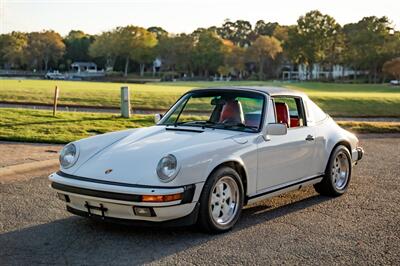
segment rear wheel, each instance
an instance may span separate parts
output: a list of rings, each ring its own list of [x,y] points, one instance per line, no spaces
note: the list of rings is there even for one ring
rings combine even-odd
[[[201,227],[208,232],[224,232],[231,229],[236,223],[240,216],[244,198],[243,185],[240,177],[235,170],[229,167],[221,167],[211,174],[204,186],[200,200],[200,209],[198,222]]]
[[[319,183],[314,185],[315,190],[319,193],[323,195],[332,196],[340,196],[346,192],[351,178],[351,156],[349,150],[344,145],[338,145],[333,151],[330,157],[325,173],[323,180]]]

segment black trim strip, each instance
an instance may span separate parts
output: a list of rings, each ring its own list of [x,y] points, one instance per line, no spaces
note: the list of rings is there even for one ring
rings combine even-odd
[[[280,188],[275,189],[258,194],[250,197],[247,197],[247,200],[249,200],[263,196],[269,194],[273,193],[277,191],[281,190],[294,186],[299,185],[303,183],[305,183],[309,181],[323,177],[323,175],[318,175],[320,176],[317,176],[310,178],[306,180],[301,181],[291,184],[285,186]]]
[[[105,198],[109,199],[126,201],[135,202],[141,202],[141,195],[126,194],[120,193],[102,191],[89,189],[82,188],[71,186],[66,185],[54,182],[51,182],[51,187],[55,189],[67,192],[78,194],[90,196],[101,198]]]
[[[56,182],[52,182],[51,187],[55,189],[71,193],[96,197],[109,199],[126,201],[133,202],[142,202],[142,195],[130,194],[111,192],[95,190],[77,187],[61,184]],[[184,187],[183,197],[179,204],[191,203],[193,200],[196,185],[192,184],[193,185],[188,185]],[[159,203],[169,203],[167,202],[156,202]],[[164,207],[163,205],[159,207]]]
[[[146,185],[132,184],[120,182],[111,181],[95,179],[93,178],[84,177],[68,174],[61,171],[58,171],[56,174],[62,177],[73,179],[81,181],[97,183],[102,184],[118,186],[129,187],[140,188],[161,189],[171,189],[182,188],[182,186],[154,186]]]
[[[174,127],[170,128],[172,127],[166,127],[165,130],[176,131],[192,132],[198,133],[202,133],[205,131],[200,130],[190,129],[180,128]]]

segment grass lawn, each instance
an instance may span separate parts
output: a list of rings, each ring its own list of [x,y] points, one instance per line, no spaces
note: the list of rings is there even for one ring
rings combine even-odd
[[[154,116],[150,115],[135,115],[130,119],[126,119],[110,114],[87,113],[69,112],[58,112],[55,118],[50,111],[21,109],[5,109],[0,109],[0,140],[31,142],[58,143],[67,143],[79,139],[107,132],[139,127],[144,127],[154,125]]]
[[[343,84],[310,82],[296,83],[270,82],[244,81],[242,82],[186,82],[164,83],[130,84],[133,108],[155,108],[166,109],[175,102],[177,98],[185,92],[195,87],[244,86],[257,86],[261,85],[274,86],[282,86],[305,92],[323,109],[332,116],[389,116],[400,117],[400,88],[379,84]],[[120,99],[120,87],[124,85],[120,83],[90,82],[33,80],[19,80],[1,79],[0,84],[0,101],[7,102],[20,102],[43,103],[51,104],[55,85],[59,86],[61,90],[59,104],[93,106],[111,106],[118,107]]]
[[[114,115],[108,114],[69,112],[58,112],[57,117],[53,117],[51,111],[20,109],[12,109],[2,108],[0,111],[0,140],[32,142],[57,143],[64,143],[102,133],[130,128],[143,127],[154,125],[153,119],[153,115],[135,115],[130,119],[124,119]],[[400,122],[346,122],[340,123],[343,127],[347,128],[356,133],[400,133]]]

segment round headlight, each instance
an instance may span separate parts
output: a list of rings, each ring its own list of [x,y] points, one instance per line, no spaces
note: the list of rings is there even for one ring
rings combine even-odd
[[[73,166],[76,162],[78,158],[79,154],[79,153],[78,149],[76,145],[72,143],[70,143],[65,146],[60,153],[59,159],[60,163],[63,168],[69,168]]]
[[[161,159],[158,164],[157,167],[157,172],[159,179],[163,182],[168,182],[174,179],[178,171],[176,157],[173,155],[169,154]]]

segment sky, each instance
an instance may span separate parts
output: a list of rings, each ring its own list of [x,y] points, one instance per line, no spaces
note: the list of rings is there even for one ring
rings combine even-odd
[[[282,1],[254,0],[108,0],[0,0],[0,33],[7,33],[13,31],[22,31],[26,32],[52,29],[65,36],[72,29],[79,29],[91,34],[95,34],[112,29],[118,26],[123,26],[131,24],[144,27],[161,26],[169,32],[176,33],[184,32],[189,33],[199,27],[208,27],[214,25],[222,25],[225,19],[235,20],[240,19],[248,20],[254,25],[256,21],[261,19],[267,22],[277,22],[288,25],[295,24],[298,17],[311,10],[319,9],[322,13],[331,15],[342,25],[351,22],[356,22],[365,16],[388,16],[398,30],[400,28],[400,0],[316,0],[288,0]]]

